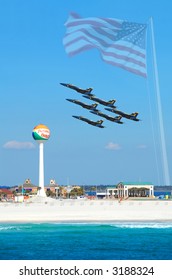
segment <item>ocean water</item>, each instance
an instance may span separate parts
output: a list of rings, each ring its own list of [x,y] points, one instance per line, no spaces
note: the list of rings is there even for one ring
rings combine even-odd
[[[0,224],[0,259],[3,260],[172,260],[172,223],[148,223],[115,223],[101,224],[73,223],[63,224],[51,223],[5,224],[7,223]]]

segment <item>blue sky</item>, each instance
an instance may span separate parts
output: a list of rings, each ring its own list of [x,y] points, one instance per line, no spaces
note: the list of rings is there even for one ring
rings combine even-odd
[[[164,184],[162,157],[157,104],[154,82],[150,36],[150,28],[148,28],[147,41],[147,52],[148,80],[121,69],[107,64],[101,60],[99,52],[95,49],[84,52],[72,57],[66,55],[62,41],[65,34],[65,22],[72,10],[84,17],[109,17],[141,23],[147,23],[150,17],[153,17],[161,98],[165,136],[170,178],[172,178],[172,165],[171,161],[172,151],[171,141],[172,137],[171,118],[172,91],[171,78],[172,45],[171,32],[171,1],[150,1],[146,0],[142,2],[134,0],[122,1],[109,0],[79,1],[31,0],[27,1],[17,0],[1,1],[0,18],[1,33],[0,56],[0,85],[1,107],[0,121],[1,125],[0,152],[0,185],[13,185],[23,183],[26,178],[30,178],[33,184],[38,184],[38,146],[32,138],[32,131],[35,126],[41,123],[47,125],[51,132],[51,136],[44,148],[45,168],[45,185],[52,177],[58,184],[115,184],[121,181],[130,181],[151,182],[155,184]],[[60,85],[60,81],[70,83],[83,88],[92,87],[95,95],[105,100],[116,99],[118,109],[130,113],[138,111],[141,122],[134,122],[124,119],[124,124],[120,125],[104,120],[105,129],[96,128],[72,118],[72,115],[82,115],[94,120],[100,119],[81,107],[66,101],[65,98],[73,98],[90,103],[79,94]]]

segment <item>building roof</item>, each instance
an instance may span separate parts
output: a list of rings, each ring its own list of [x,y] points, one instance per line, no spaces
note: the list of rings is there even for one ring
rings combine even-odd
[[[105,189],[117,189],[117,185],[113,186],[115,185],[111,186],[109,186]]]
[[[8,189],[3,188],[5,189],[0,189],[0,193],[9,194],[13,194],[11,193],[13,192]]]
[[[121,182],[118,184],[129,185],[154,185],[152,183],[148,182]]]
[[[39,187],[35,185],[34,185],[31,183],[24,183],[23,186],[23,188],[30,189]],[[18,187],[20,187],[19,185]]]

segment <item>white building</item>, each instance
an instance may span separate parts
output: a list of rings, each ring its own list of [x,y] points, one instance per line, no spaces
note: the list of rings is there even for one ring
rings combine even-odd
[[[119,183],[118,183],[116,187],[107,188],[107,197],[125,198],[130,197],[154,197],[154,186],[150,183],[144,182],[146,183],[139,183],[121,182]]]

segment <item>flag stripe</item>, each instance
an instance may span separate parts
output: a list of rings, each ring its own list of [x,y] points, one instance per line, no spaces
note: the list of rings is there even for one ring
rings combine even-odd
[[[104,55],[103,60],[106,62],[114,66],[116,66],[122,68],[123,68],[123,69],[141,76],[145,77],[147,76],[144,70],[145,69],[143,69],[140,67],[136,66],[136,64],[134,64],[134,63],[130,65],[129,63],[125,64],[122,60],[117,61],[117,60],[112,59],[112,56],[109,60],[107,56],[105,57]]]
[[[142,71],[139,69],[137,68],[136,70],[134,67],[130,67],[125,65],[122,63],[118,63],[111,60],[112,61],[110,61],[103,59],[105,62],[111,64],[111,65],[116,66],[120,68],[124,68],[123,69],[133,73],[141,76],[145,78],[147,77],[146,73],[143,71]]]
[[[66,35],[64,38],[63,43],[65,47],[67,52],[68,52],[67,48],[77,42],[78,42],[83,39],[84,40],[88,42],[92,43],[92,40],[89,39],[92,38],[96,39],[97,47],[99,47],[103,50],[104,49],[103,46],[106,48],[110,47],[115,49],[117,50],[126,51],[131,53],[141,58],[145,59],[145,53],[144,51],[140,52],[140,49],[136,49],[136,45],[134,49],[133,46],[128,47],[128,43],[123,44],[121,41],[121,44],[106,44],[106,42],[100,39],[93,36],[87,32],[88,36],[86,34],[82,29],[82,32],[73,34]]]
[[[69,18],[65,26],[67,27],[66,34],[63,39],[63,43],[67,54],[71,56],[92,48],[97,48],[100,52],[102,59],[106,62],[110,64],[115,66],[120,67],[126,70],[142,76],[146,78],[146,51],[145,47],[146,25],[119,20],[108,18],[107,19],[101,18],[90,18],[82,19],[79,15],[72,13]]]
[[[122,61],[124,61],[136,64],[136,66],[139,66],[144,68],[146,65],[140,61],[137,60],[126,55],[120,55],[116,53],[110,52],[104,52],[102,51],[103,56],[108,56],[112,58],[116,58]]]
[[[104,61],[112,65],[117,66],[124,69],[139,75],[146,77],[145,68],[146,67],[142,67],[141,63],[139,61],[135,61],[130,58],[123,56],[123,58],[122,60],[121,56],[115,56],[112,52],[112,55],[105,53],[102,52],[101,55]],[[70,56],[74,55],[86,50],[93,48],[94,47],[90,44],[89,43],[86,45],[85,41],[83,45],[81,45],[69,53]],[[130,64],[129,62],[130,60]]]
[[[66,28],[71,29],[69,28],[74,28],[81,25],[91,25],[97,27],[103,27],[113,29],[111,28],[116,28],[120,29],[123,21],[121,20],[108,19],[102,18],[94,18],[96,17],[91,18],[87,18],[83,19],[78,16],[79,17],[74,17],[74,13],[71,13],[69,18],[67,22],[65,24]]]
[[[108,48],[109,44],[113,44],[115,39],[115,35],[118,33],[114,31],[108,32],[102,29],[92,28],[83,27],[79,29],[74,31],[75,32],[71,32],[65,35],[67,41],[67,39],[69,40],[80,35],[80,34],[88,36],[88,38],[92,38],[98,41],[98,42],[102,40],[101,39],[104,41],[103,43],[106,48],[107,46]]]
[[[145,62],[145,55],[140,53],[136,50],[128,46],[128,47],[122,45],[122,42],[121,45],[114,45],[109,48],[103,48],[102,45],[97,46],[97,48],[99,48],[102,53],[106,53],[112,56],[120,58],[128,57],[128,61],[132,60],[132,62],[134,62],[139,65],[142,65],[142,67],[146,67]],[[80,46],[83,46],[84,44],[88,45],[92,45],[89,40],[85,36],[81,36],[76,38],[72,41],[65,44],[66,51],[70,56],[75,54],[80,52]],[[115,52],[114,50],[115,48]],[[137,53],[137,57],[136,55]],[[139,56],[139,60],[138,58]]]

